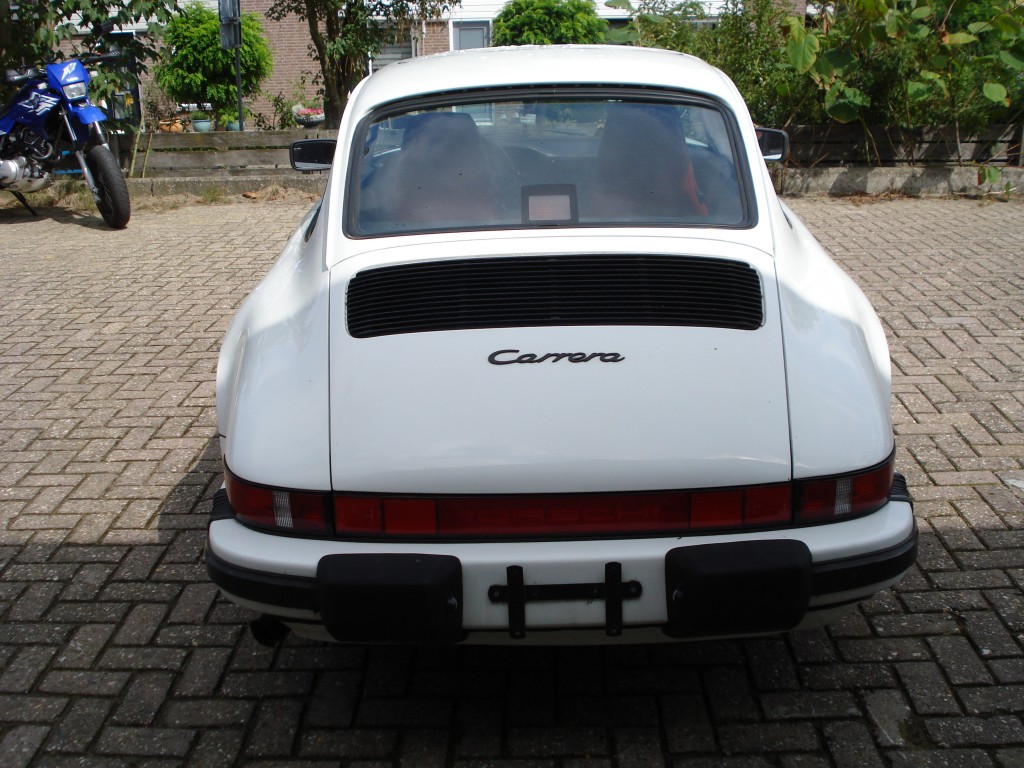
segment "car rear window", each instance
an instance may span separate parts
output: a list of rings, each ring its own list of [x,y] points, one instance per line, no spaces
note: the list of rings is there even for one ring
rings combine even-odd
[[[704,100],[609,96],[479,99],[461,103],[421,104],[409,109],[392,109],[365,122],[358,139],[364,146],[354,159],[347,228],[355,236],[380,236],[434,231],[571,226],[743,226],[747,220],[744,187],[738,168],[734,125],[720,105]]]

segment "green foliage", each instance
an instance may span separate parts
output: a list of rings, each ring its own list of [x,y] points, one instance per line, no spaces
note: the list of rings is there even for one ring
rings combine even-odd
[[[631,10],[631,24],[615,41],[667,48],[695,54],[725,71],[736,83],[757,123],[784,126],[791,123],[851,122],[896,127],[911,133],[940,125],[955,125],[959,142],[962,134],[976,134],[990,124],[1020,120],[1024,101],[1024,3],[1017,0],[834,0],[818,5],[808,19],[785,16],[784,5],[771,0],[728,0],[715,28],[700,23],[704,15],[688,3],[672,5],[670,0],[644,0],[636,8],[627,0],[610,0],[609,6]]]
[[[143,25],[147,34],[119,36],[118,41],[126,62],[135,61],[138,71],[147,72],[146,61],[156,56],[155,42],[159,36],[162,24],[167,22],[177,10],[177,0],[65,0],[61,2],[46,2],[39,0],[0,0],[0,70],[23,67],[64,58],[68,55],[58,48],[63,43],[70,46],[70,55],[91,52],[106,52],[110,50],[110,40],[101,33],[101,24],[110,21],[115,30]],[[94,92],[98,97],[107,97],[135,81],[135,77],[125,67],[119,68],[105,64],[98,77],[93,80]]]
[[[702,5],[698,2],[674,3],[670,0],[643,0],[639,6],[634,6],[627,0],[611,0],[605,5],[631,11],[631,21],[628,27],[609,36],[610,40],[685,52],[702,58],[725,72],[736,83],[756,123],[767,125],[784,126],[794,121],[813,122],[820,116],[820,109],[814,99],[814,88],[797,72],[785,65],[783,25],[785,12],[777,0],[726,0],[715,25],[708,24]]]
[[[306,22],[311,40],[307,54],[319,63],[320,71],[312,81],[320,87],[326,118],[326,127],[337,127],[350,92],[366,74],[367,61],[395,38],[397,30],[407,29],[411,20],[436,18],[444,10],[458,5],[458,0],[337,0],[275,0],[265,14],[269,18],[277,21],[293,15]]]
[[[697,0],[675,3],[670,0],[643,0],[635,8],[629,0],[607,0],[605,6],[630,12],[632,18],[627,26],[608,30],[607,39],[610,43],[629,44],[680,51],[691,51],[700,32],[698,24],[706,18],[703,4]]]
[[[596,8],[592,0],[509,0],[494,20],[492,41],[494,45],[524,45],[587,44],[604,42],[608,24],[597,15]]]
[[[237,110],[237,92],[235,82],[235,51],[220,48],[219,14],[194,0],[168,22],[165,32],[165,47],[161,61],[155,68],[156,82],[170,97],[181,103],[209,104],[217,113]],[[272,72],[273,56],[257,14],[244,14],[241,21],[242,33],[241,61],[243,97],[251,97],[258,93],[260,85]]]
[[[786,47],[787,65],[811,78],[822,93],[825,112],[835,120],[895,125],[910,129],[942,124],[955,125],[959,131],[976,133],[989,124],[1013,119],[1012,105],[1024,98],[1024,24],[1024,7],[1016,0],[842,0],[833,7],[824,6],[813,27],[806,29],[802,20],[789,18]]]

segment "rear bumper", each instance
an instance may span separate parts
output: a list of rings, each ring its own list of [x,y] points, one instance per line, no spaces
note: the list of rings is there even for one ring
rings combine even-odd
[[[808,528],[729,535],[573,542],[383,543],[290,538],[253,531],[235,522],[222,496],[215,505],[206,554],[210,578],[236,603],[284,621],[303,634],[351,642],[450,643],[473,639],[485,642],[542,641],[562,630],[585,630],[605,643],[644,630],[644,639],[737,636],[783,631],[822,623],[844,606],[849,606],[896,582],[915,562],[918,535],[909,498],[894,496],[884,508],[864,518]]]

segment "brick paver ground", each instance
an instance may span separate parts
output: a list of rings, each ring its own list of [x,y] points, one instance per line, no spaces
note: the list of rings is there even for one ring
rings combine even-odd
[[[208,500],[217,484],[213,382],[218,342],[240,300],[264,273],[304,208],[287,203],[239,204],[137,213],[126,232],[107,232],[92,215],[29,219],[15,208],[0,214],[0,766],[363,766],[560,767],[705,766],[821,768],[1024,767],[1024,266],[1024,205],[946,200],[861,202],[800,199],[792,204],[870,295],[888,327],[895,373],[893,412],[899,440],[898,466],[910,479],[923,536],[918,567],[894,590],[881,595],[831,629],[741,642],[604,649],[456,649],[352,648],[288,641],[275,651],[256,645],[245,629],[250,616],[219,598],[205,576],[202,554]]]

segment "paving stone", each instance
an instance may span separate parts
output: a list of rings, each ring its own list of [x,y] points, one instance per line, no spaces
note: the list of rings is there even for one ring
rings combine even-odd
[[[823,729],[826,743],[829,751],[838,768],[882,768],[884,763],[875,746],[867,727],[860,721],[840,721],[826,724]]]
[[[606,755],[609,751],[609,742],[605,729],[585,727],[541,727],[537,728],[510,728],[506,734],[506,742],[510,755],[518,757],[545,757]]]
[[[196,736],[194,731],[181,729],[142,727],[111,727],[106,728],[101,732],[96,749],[100,754],[118,755],[133,757],[184,757],[189,751]]]
[[[59,668],[72,669],[89,669],[96,658],[102,650],[104,646],[114,633],[114,625],[86,625],[77,629],[56,659],[55,666]]]
[[[302,707],[299,702],[287,700],[271,701],[260,702],[255,716],[252,721],[253,726],[244,749],[245,754],[250,757],[286,757],[291,754],[299,728]]]
[[[1024,652],[1020,644],[994,613],[971,612],[963,614],[966,634],[978,648],[982,658],[993,658],[1021,656]]]
[[[657,768],[665,765],[665,761],[659,728],[618,728],[613,731],[614,753],[616,757],[616,763],[619,768]]]
[[[383,727],[395,726],[405,724],[415,727],[445,727],[450,724],[452,715],[451,701],[427,698],[421,699],[389,698],[387,699],[364,699],[358,707],[354,723],[360,726]]]
[[[984,684],[992,682],[992,676],[987,666],[978,655],[969,641],[964,637],[938,637],[930,639],[929,643],[936,658],[950,682],[954,685],[979,684]]]
[[[930,662],[901,663],[896,666],[897,672],[907,690],[916,712],[923,715],[946,714],[959,714],[961,710],[938,665]]]
[[[118,707],[114,712],[110,722],[117,725],[136,725],[143,726],[153,724],[160,709],[163,705],[172,682],[172,677],[169,673],[155,672],[137,674],[128,687]]]
[[[17,692],[26,693],[32,689],[36,681],[41,676],[56,653],[56,648],[44,646],[24,647],[15,658],[7,663],[6,667],[0,675],[0,692]]]
[[[939,746],[946,747],[979,746],[1002,746],[1024,744],[1024,728],[1019,717],[1000,715],[986,718],[976,717],[944,718],[933,718],[925,721],[925,726],[930,736]]]
[[[998,713],[1024,713],[1024,685],[1004,685],[979,688],[967,687],[960,689],[959,695],[964,704],[965,713],[973,715],[980,715]]]
[[[458,758],[472,758],[493,757],[501,754],[503,746],[503,714],[504,702],[499,700],[459,699],[457,705],[452,732],[454,756]]]
[[[744,669],[716,667],[705,672],[705,686],[713,717],[720,721],[753,720],[761,719],[761,711]]]
[[[888,757],[893,768],[991,768],[994,764],[991,757],[984,751],[979,749],[946,749],[939,752],[927,752],[913,751],[888,753]]]
[[[47,744],[47,751],[66,753],[85,753],[96,737],[107,718],[112,706],[112,701],[107,699],[80,698],[74,701],[60,723],[54,730]]]
[[[55,670],[47,673],[38,686],[40,691],[47,693],[54,693],[74,695],[91,695],[114,696],[119,694],[129,681],[129,674],[124,672],[110,672],[67,670]]]
[[[770,720],[805,720],[813,718],[833,718],[858,715],[861,711],[852,694],[846,691],[824,692],[811,692],[800,691],[796,692],[763,694],[760,698],[766,718]]]
[[[305,731],[300,737],[298,754],[303,757],[328,757],[345,759],[348,766],[357,764],[354,759],[371,760],[380,760],[379,765],[390,765],[392,761],[380,759],[394,754],[398,740],[397,731],[372,729],[372,730],[321,731],[315,730]],[[373,765],[369,761],[365,765]]]
[[[875,741],[881,747],[901,747],[908,745],[908,734],[914,722],[914,715],[904,696],[900,691],[888,690],[877,690],[864,693],[865,707],[873,728]]]
[[[1019,658],[1015,659],[994,660],[988,665],[999,683],[1024,683],[1024,658]]]
[[[726,725],[722,726],[718,729],[721,745],[726,754],[735,752],[756,753],[803,751],[814,751],[820,749],[821,743],[815,729],[810,723],[799,722]]]
[[[449,740],[448,732],[444,730],[425,730],[411,729],[404,732],[402,736],[399,749],[400,757],[399,765],[420,768],[443,768],[447,763]]]
[[[988,204],[954,200],[794,200],[789,201],[879,309],[891,346],[898,469],[909,478],[921,530],[919,562],[899,585],[872,598],[832,627],[758,639],[612,648],[346,648],[290,639],[274,650],[256,645],[245,626],[253,615],[225,601],[209,583],[201,556],[211,496],[220,483],[213,382],[219,341],[239,303],[266,270],[311,200],[138,211],[124,232],[91,226],[95,217],[57,212],[33,221],[16,209],[0,209],[0,515],[0,765],[65,768],[337,767],[622,768],[632,765],[704,768],[960,768],[1020,768],[1024,760],[1024,495],[1006,480],[1024,479],[1024,268],[1019,255],[1024,203]],[[78,247],[57,259],[51,245],[70,236]]]
[[[5,733],[0,741],[0,756],[3,756],[5,768],[20,768],[31,765],[33,757],[37,752],[49,732],[49,728],[42,726],[34,726],[24,725],[15,727]]]
[[[230,768],[238,764],[238,758],[243,738],[243,732],[239,729],[218,729],[201,732],[199,741],[190,754],[188,760],[189,768]]]
[[[1000,768],[1013,768],[1016,766],[1024,765],[1024,748],[1018,747],[1012,747],[1014,748],[996,749],[996,760]]]

